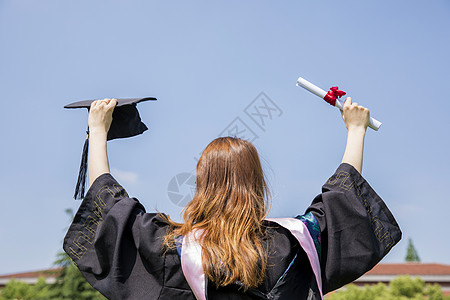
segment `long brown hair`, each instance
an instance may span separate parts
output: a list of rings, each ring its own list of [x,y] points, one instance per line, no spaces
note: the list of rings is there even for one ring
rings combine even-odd
[[[195,229],[203,229],[204,233],[201,240],[203,269],[208,278],[218,286],[225,286],[238,280],[243,283],[245,288],[255,287],[263,281],[267,259],[261,240],[265,232],[262,221],[267,214],[267,208],[270,201],[270,194],[263,173],[258,153],[255,147],[248,141],[231,137],[222,137],[214,140],[206,147],[197,165],[197,172],[196,191],[192,200],[184,209],[184,224],[176,223],[167,218],[171,228],[165,237],[164,245],[170,248],[174,248],[174,238],[178,235],[185,235]]]

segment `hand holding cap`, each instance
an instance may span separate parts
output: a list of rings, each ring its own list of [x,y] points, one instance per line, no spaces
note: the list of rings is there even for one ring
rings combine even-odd
[[[132,137],[141,134],[149,128],[141,121],[136,105],[141,102],[157,99],[153,97],[146,97],[144,98],[124,98],[116,99],[117,103],[112,113],[112,119],[107,136],[107,140]],[[82,157],[80,167],[74,198],[77,199],[82,199],[84,196],[86,172],[87,172],[87,166],[89,127],[88,128],[87,135],[83,149]],[[91,104],[96,100],[85,100],[72,103],[63,107],[68,108],[84,108],[91,109]],[[103,105],[99,103],[93,105]]]

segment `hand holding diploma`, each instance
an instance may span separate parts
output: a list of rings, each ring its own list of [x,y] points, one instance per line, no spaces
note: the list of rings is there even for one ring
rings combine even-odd
[[[302,87],[323,99],[331,105],[336,107],[343,111],[343,102],[339,98],[345,95],[346,93],[342,91],[338,90],[338,87],[333,87],[327,92],[318,87],[306,80],[301,77],[299,77],[297,81],[297,85]],[[368,126],[376,131],[378,130],[382,123],[377,120],[373,118],[370,118]]]

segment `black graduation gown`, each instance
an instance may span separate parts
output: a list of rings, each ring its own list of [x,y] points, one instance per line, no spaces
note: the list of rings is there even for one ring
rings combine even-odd
[[[146,213],[144,207],[134,198],[130,198],[125,191],[110,174],[102,174],[92,185],[85,197],[64,240],[64,249],[91,285],[110,299],[195,299],[181,268],[180,258],[176,250],[163,251],[162,240],[168,229],[168,224],[156,213]],[[394,218],[385,204],[359,173],[349,164],[341,164],[335,173],[323,186],[322,193],[315,198],[307,211],[313,214],[320,226],[320,262],[322,274],[322,287],[324,294],[340,287],[358,278],[378,263],[401,238],[401,232]],[[317,285],[312,270],[305,253],[297,241],[288,230],[274,223],[266,221],[268,233],[264,244],[268,252],[268,265],[264,281],[258,288],[243,292],[238,283],[217,289],[211,282],[207,284],[207,299],[320,299]]]

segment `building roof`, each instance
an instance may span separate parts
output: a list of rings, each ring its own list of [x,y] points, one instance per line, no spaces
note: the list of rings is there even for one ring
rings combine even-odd
[[[23,282],[30,284],[34,284],[37,283],[40,277],[44,277],[46,283],[50,284],[55,282],[58,275],[60,275],[62,268],[57,268],[53,269],[43,270],[38,271],[26,272],[11,274],[4,275],[0,275],[0,288],[4,287],[12,279]]]
[[[53,277],[57,277],[60,273],[62,268],[54,268],[56,269],[51,269],[43,270],[28,272],[17,273],[4,275],[0,275],[0,279],[7,279],[5,278],[12,279],[29,278],[33,278],[46,277],[44,278]]]
[[[366,273],[366,275],[450,275],[450,265],[439,264],[435,263],[414,263],[409,263],[387,264],[380,264],[376,265],[373,269]]]

